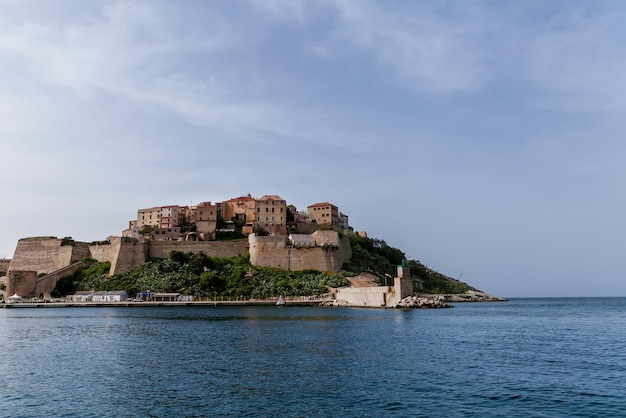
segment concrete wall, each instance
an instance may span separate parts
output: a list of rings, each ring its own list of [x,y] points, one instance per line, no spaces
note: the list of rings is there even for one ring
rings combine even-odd
[[[341,288],[337,289],[336,295],[336,299],[339,304],[344,304],[361,307],[394,307],[403,299],[414,294],[413,289],[413,285],[409,267],[403,266],[398,266],[397,271],[397,275],[394,279],[394,286],[357,287]]]
[[[388,298],[393,298],[393,288],[388,286],[378,286],[376,287],[359,287],[341,288],[337,289],[336,299],[339,304],[346,304],[361,307],[386,307]]]

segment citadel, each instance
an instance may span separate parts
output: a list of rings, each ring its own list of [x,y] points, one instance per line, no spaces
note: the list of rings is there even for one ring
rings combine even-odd
[[[257,199],[249,194],[218,203],[203,202],[195,206],[170,205],[137,210],[137,219],[129,221],[128,228],[122,231],[121,236],[110,236],[106,240],[88,243],[75,241],[69,237],[34,237],[20,239],[4,278],[5,295],[18,295],[24,297],[48,297],[60,279],[70,276],[83,267],[81,259],[88,258],[111,263],[109,274],[113,275],[135,268],[151,258],[166,258],[171,251],[203,253],[210,257],[233,257],[249,255],[251,264],[255,266],[274,267],[292,271],[309,269],[321,271],[337,272],[353,256],[349,238],[343,233],[354,232],[348,223],[348,216],[340,212],[337,206],[327,202],[317,203],[308,206],[306,212],[300,212],[278,195],[266,195]],[[345,288],[342,296],[347,303],[359,306],[388,306],[413,293],[409,270],[398,268],[397,286],[372,287],[360,289]]]

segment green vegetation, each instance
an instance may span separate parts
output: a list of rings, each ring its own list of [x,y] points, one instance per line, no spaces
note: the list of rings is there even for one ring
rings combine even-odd
[[[183,233],[195,232],[197,227],[195,224],[192,224],[188,225],[184,225],[181,230],[182,234]]]
[[[61,239],[61,246],[67,246],[65,245],[75,246],[75,240],[71,237],[67,236]]]
[[[216,234],[216,241],[224,241],[243,240],[248,238],[240,232],[236,231],[217,231]]]
[[[384,240],[365,238],[351,233],[350,238],[353,254],[352,258],[343,268],[351,275],[355,275],[363,271],[373,273],[381,279],[381,284],[385,274],[395,276],[397,266],[404,263],[410,268],[415,288],[423,293],[462,293],[472,288],[466,284],[434,271],[416,260],[406,260],[403,252],[396,248],[390,247]]]
[[[282,295],[287,296],[299,296],[318,295],[326,292],[328,287],[340,287],[348,284],[344,274],[320,272],[311,270],[291,272],[273,268],[253,267],[245,257],[225,258],[211,258],[202,253],[197,254],[172,251],[167,259],[153,259],[136,268],[123,273],[107,277],[106,273],[110,267],[109,263],[95,263],[71,277],[59,281],[54,296],[71,294],[80,290],[125,290],[130,296],[147,289],[156,292],[178,292],[184,295],[191,295],[198,297],[212,298],[217,296],[259,298]]]
[[[142,235],[149,234],[155,230],[158,229],[158,226],[153,226],[147,225],[138,231],[138,234]]]
[[[406,260],[403,252],[388,245],[384,240],[368,238],[349,233],[353,257],[344,267],[344,273],[332,273],[309,270],[292,272],[274,268],[252,266],[247,257],[221,258],[212,258],[201,252],[197,254],[172,251],[167,259],[153,259],[136,268],[120,274],[107,276],[111,264],[88,259],[80,260],[88,263],[88,267],[67,278],[60,280],[52,297],[64,296],[82,290],[124,290],[131,296],[141,291],[150,290],[156,292],[175,292],[196,297],[213,298],[219,296],[253,298],[264,298],[272,296],[301,296],[318,295],[326,292],[328,287],[338,287],[348,285],[346,277],[368,272],[378,276],[382,285],[385,274],[395,276],[398,265],[404,264],[410,267],[415,288],[424,293],[462,293],[472,288],[466,284],[434,271],[416,260]]]
[[[108,240],[103,240],[101,241],[93,241],[89,244],[92,245],[110,245],[110,241]]]
[[[99,280],[106,280],[110,267],[110,262],[104,262],[100,263],[92,259],[85,258],[80,260],[88,264],[86,268],[80,270],[72,276],[64,278],[58,281],[56,287],[51,293],[51,297],[64,297],[67,295],[73,294],[79,290],[90,290],[86,283],[90,283]],[[97,290],[109,290],[107,289],[98,289],[91,287]]]

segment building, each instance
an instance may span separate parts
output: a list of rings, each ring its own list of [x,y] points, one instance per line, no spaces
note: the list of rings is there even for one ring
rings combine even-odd
[[[235,222],[239,222],[243,224],[242,233],[247,235],[253,233],[255,224],[256,212],[256,199],[252,198],[250,194],[249,195],[237,197],[221,203],[221,220],[227,222],[231,221]]]
[[[94,291],[78,291],[73,295],[68,296],[68,300],[70,300],[74,302],[91,302],[94,294]]]
[[[196,206],[194,215],[196,230],[199,239],[205,241],[213,240],[216,236],[217,216],[217,205],[211,205],[211,202],[203,202]]]
[[[127,292],[123,291],[96,291],[98,292],[93,292],[92,296],[91,301],[96,302],[120,302],[128,300],[128,296]]]
[[[146,227],[159,227],[160,223],[160,215],[161,211],[160,207],[152,207],[154,208],[143,209],[139,209],[137,215],[137,220],[134,226],[136,229],[140,230]]]
[[[158,226],[165,229],[170,228],[182,226],[184,218],[184,209],[177,205],[172,205],[170,206],[164,206],[159,208],[159,216],[158,214],[159,221]]]
[[[340,212],[339,213],[339,231],[345,232],[350,231],[349,220],[349,216]]]
[[[287,235],[287,208],[286,201],[277,195],[265,195],[256,201],[256,227],[264,230],[273,235]]]
[[[150,234],[151,239],[156,240],[176,240],[180,239],[181,233],[181,227],[171,227],[169,228],[158,228],[152,231]]]
[[[327,202],[322,203],[318,203],[311,205],[307,207],[307,213],[310,221],[316,223],[321,226],[324,225],[329,225],[330,228],[336,231],[339,231],[339,211],[337,207]]]

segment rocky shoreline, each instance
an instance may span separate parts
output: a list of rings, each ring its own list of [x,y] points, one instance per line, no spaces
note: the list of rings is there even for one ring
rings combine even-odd
[[[447,294],[443,295],[444,299],[448,302],[503,302],[508,300],[506,299],[495,296],[490,295],[478,290],[470,290],[466,292],[461,294]]]
[[[499,302],[506,301],[506,299],[490,295],[480,291],[472,290],[461,294],[420,294],[407,297],[402,300],[394,307],[400,309],[430,309],[451,308],[455,307],[451,303],[464,302]]]

